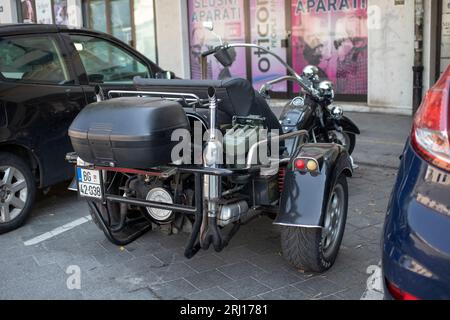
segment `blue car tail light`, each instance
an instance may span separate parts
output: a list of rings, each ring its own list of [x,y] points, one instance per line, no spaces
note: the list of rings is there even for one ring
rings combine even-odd
[[[443,74],[436,84],[428,91],[415,117],[411,139],[413,147],[425,160],[442,169],[450,171],[450,152],[449,129],[449,110],[450,70],[450,66]]]
[[[392,297],[396,300],[406,301],[417,300],[422,300],[400,289],[392,283],[385,279],[387,288]]]

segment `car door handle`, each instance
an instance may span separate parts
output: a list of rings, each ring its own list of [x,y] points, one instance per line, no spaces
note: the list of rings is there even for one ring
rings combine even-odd
[[[76,94],[72,92],[72,89],[66,89],[65,92],[66,98],[67,100],[72,102],[79,101],[80,99],[80,95]]]

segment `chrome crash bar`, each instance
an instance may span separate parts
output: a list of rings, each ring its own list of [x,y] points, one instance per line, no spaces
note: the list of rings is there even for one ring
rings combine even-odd
[[[254,164],[254,163],[257,159],[258,153],[258,148],[263,145],[268,143],[271,139],[271,141],[278,140],[279,142],[282,141],[292,138],[296,138],[302,136],[310,137],[308,131],[304,130],[300,130],[282,135],[270,137],[269,139],[266,139],[258,142],[252,145],[249,150],[247,158],[246,169],[250,169]]]
[[[202,99],[198,96],[194,94],[190,93],[163,92],[145,91],[137,91],[115,90],[109,90],[108,93],[108,99],[112,99],[114,95],[135,95],[144,97],[147,96],[151,96],[158,97],[169,100],[177,101],[181,99],[189,105],[193,107],[195,113],[195,106],[197,105],[204,106],[202,105],[208,106],[208,99]]]

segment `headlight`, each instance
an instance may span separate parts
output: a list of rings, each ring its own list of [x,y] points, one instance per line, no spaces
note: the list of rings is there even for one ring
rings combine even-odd
[[[305,67],[302,72],[303,77],[307,78],[309,80],[314,81],[318,81],[319,78],[318,77],[319,70],[316,66],[310,65],[309,65]]]
[[[336,120],[341,120],[343,116],[344,111],[343,111],[342,107],[338,106],[333,106],[330,111],[331,116]]]
[[[326,98],[332,100],[334,99],[334,91],[332,82],[328,81],[321,81],[319,85],[319,90],[322,95]]]

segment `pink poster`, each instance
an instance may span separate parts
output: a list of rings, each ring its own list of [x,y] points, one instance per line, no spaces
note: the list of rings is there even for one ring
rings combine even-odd
[[[284,60],[286,60],[286,49],[281,46],[282,41],[287,37],[285,10],[285,0],[250,0],[250,7],[251,35],[251,41],[270,50],[281,57]],[[273,80],[286,74],[286,68],[272,56],[260,50],[252,50],[252,78],[255,89],[260,89],[262,85],[268,81]],[[273,91],[286,92],[287,88],[286,81],[276,85],[272,89]]]
[[[321,79],[330,79],[334,84],[337,94],[363,95],[367,94],[368,39],[367,20],[367,0],[292,0],[292,59],[295,70],[299,72],[307,65],[315,65],[319,67]]]
[[[201,73],[200,54],[220,44],[218,37],[213,34],[221,35],[224,42],[234,43],[241,42],[245,42],[245,23],[244,0],[189,0],[188,4],[190,48],[191,70],[191,79],[201,79]],[[223,79],[232,76],[246,78],[246,56],[245,49],[238,48],[236,49],[230,49],[230,54],[234,61],[232,67],[224,68],[212,55],[208,60],[208,79]],[[214,22],[214,33],[208,30],[204,28],[202,24],[205,20]]]

